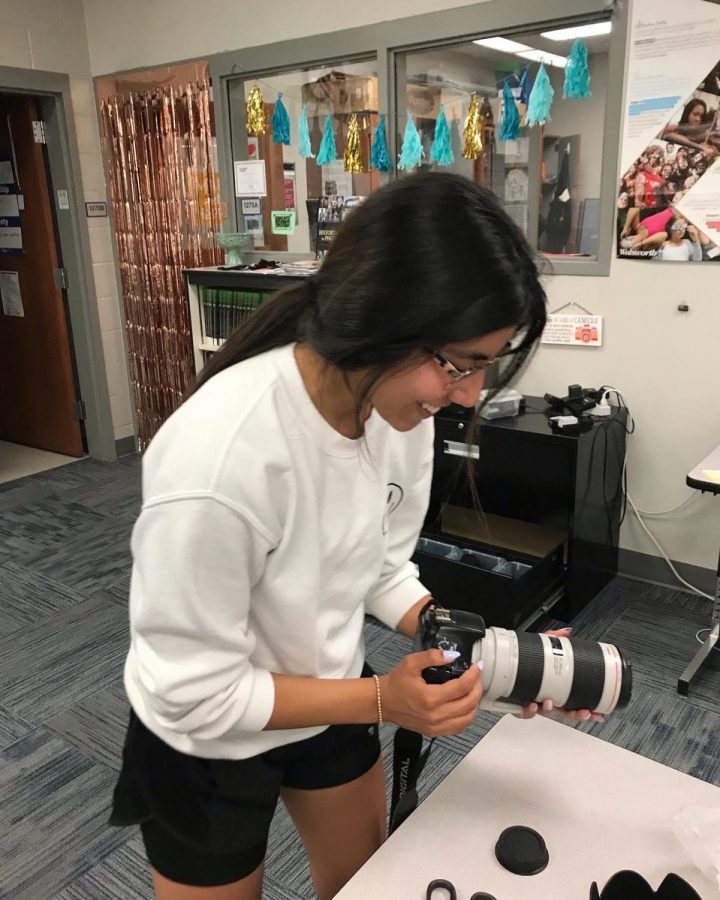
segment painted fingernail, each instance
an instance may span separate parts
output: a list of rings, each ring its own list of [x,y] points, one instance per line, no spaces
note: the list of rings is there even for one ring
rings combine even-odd
[[[543,701],[543,710],[549,712],[550,710],[551,712],[554,707],[552,700],[548,699],[547,699]]]
[[[445,659],[449,661],[453,661],[460,657],[461,653],[455,650],[443,650],[443,655]]]
[[[484,664],[483,660],[479,660],[476,664],[478,668],[478,669],[482,670],[484,666]]]

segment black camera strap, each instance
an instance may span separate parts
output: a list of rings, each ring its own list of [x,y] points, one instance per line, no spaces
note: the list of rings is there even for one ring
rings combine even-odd
[[[394,739],[393,770],[393,784],[389,823],[390,834],[414,811],[418,804],[417,781],[425,766],[435,739],[430,740],[427,747],[423,750],[423,736],[419,733],[398,727]]]

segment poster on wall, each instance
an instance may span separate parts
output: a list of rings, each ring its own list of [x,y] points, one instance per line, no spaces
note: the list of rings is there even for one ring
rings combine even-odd
[[[628,72],[628,90],[621,160],[621,177],[617,201],[617,254],[618,258],[674,262],[701,262],[720,261],[720,7],[705,0],[686,0],[682,5],[672,0],[637,0],[633,5]]]
[[[312,235],[314,229],[314,248],[318,257],[322,256],[327,250],[342,222],[350,213],[367,198],[355,195],[347,196],[331,194],[322,196],[314,200],[307,201],[309,223]]]
[[[23,251],[20,211],[22,207],[19,202],[13,164],[9,158],[0,156],[0,254],[21,255]]]

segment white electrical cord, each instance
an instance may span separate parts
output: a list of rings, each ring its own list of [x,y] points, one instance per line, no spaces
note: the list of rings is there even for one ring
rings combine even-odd
[[[700,637],[705,633],[709,634],[712,629],[705,627],[707,628],[700,629],[696,634],[696,639],[700,644],[704,644],[707,639],[706,637]],[[720,645],[717,644],[713,647],[713,651],[720,652]]]
[[[641,514],[638,510],[628,492],[626,496],[629,504],[636,516],[640,525],[658,549],[672,572],[680,583],[687,587],[696,594],[714,602],[714,597],[702,591],[685,580],[680,576],[667,554],[644,522]]]
[[[678,511],[687,505],[687,504],[698,496],[697,492],[693,492],[680,503],[676,506],[665,510],[657,511],[648,511],[638,508],[639,513],[646,517],[661,517],[672,513]]]
[[[645,523],[642,515],[653,516],[661,516],[678,510],[684,506],[695,496],[696,491],[677,506],[668,510],[656,512],[644,512],[638,509],[628,492],[626,495],[628,503],[642,528],[655,545],[672,572],[679,582],[698,595],[714,602],[714,597],[706,593],[688,582],[680,576],[667,554]],[[622,393],[614,387],[604,385],[602,389],[608,392],[613,392],[620,399],[627,409],[627,404]],[[623,483],[625,480],[624,476],[627,468],[627,455],[623,465]]]

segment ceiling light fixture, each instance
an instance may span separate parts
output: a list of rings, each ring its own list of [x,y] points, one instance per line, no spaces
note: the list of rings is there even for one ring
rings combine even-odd
[[[503,52],[517,53],[519,51],[524,51],[532,49],[527,45],[502,37],[497,36],[488,38],[474,40],[473,43],[491,49]]]
[[[582,38],[593,37],[607,34],[611,32],[612,24],[610,20],[606,21],[549,31],[541,33],[543,37],[553,41],[567,41]]]

